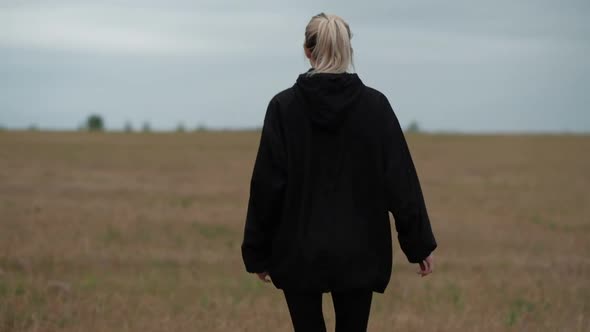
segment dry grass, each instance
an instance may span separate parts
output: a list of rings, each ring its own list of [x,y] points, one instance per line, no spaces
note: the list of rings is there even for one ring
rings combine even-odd
[[[241,260],[240,246],[251,171],[259,136],[255,132],[164,134],[121,134],[0,132],[0,331],[291,331],[290,318],[281,292],[246,273]],[[420,279],[395,246],[394,271],[386,294],[375,294],[369,331],[589,331],[590,299],[590,136],[502,136],[408,135],[439,244],[434,275]],[[324,310],[330,330],[334,327],[334,314],[328,294],[324,295]]]

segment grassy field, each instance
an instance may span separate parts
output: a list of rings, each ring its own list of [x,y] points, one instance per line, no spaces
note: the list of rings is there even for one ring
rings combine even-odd
[[[176,134],[120,134],[19,132],[0,132],[0,331],[292,331],[288,311],[281,292],[244,272],[240,249],[251,172],[259,137],[258,132],[207,132]],[[439,245],[434,273],[424,279],[417,276],[396,243],[394,250],[394,270],[386,294],[375,294],[368,331],[590,331],[590,136],[528,135],[478,136],[407,134]],[[334,316],[329,293],[324,295],[324,311],[329,329],[333,330]]]

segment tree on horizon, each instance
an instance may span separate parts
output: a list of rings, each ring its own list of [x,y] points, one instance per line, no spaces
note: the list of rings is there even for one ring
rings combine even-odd
[[[103,119],[100,115],[96,114],[92,114],[87,118],[86,125],[86,129],[90,131],[102,131],[106,128],[105,127]]]
[[[124,126],[124,132],[130,133],[134,131],[133,127],[131,123],[132,122],[127,121]]]
[[[417,121],[415,120],[414,120],[407,126],[406,131],[412,133],[416,133],[421,131],[420,127]]]

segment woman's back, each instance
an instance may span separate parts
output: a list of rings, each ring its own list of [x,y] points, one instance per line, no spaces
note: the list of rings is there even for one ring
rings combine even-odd
[[[324,291],[358,288],[369,288],[378,292],[384,292],[390,277],[392,260],[391,232],[388,211],[394,212],[402,246],[411,261],[424,259],[423,253],[432,251],[436,245],[432,234],[416,174],[401,128],[386,97],[378,91],[364,85],[356,73],[323,73],[311,75],[306,73],[299,76],[294,86],[277,94],[269,103],[251,185],[251,192],[244,243],[244,257],[247,267],[252,273],[261,268],[269,272],[276,288]]]

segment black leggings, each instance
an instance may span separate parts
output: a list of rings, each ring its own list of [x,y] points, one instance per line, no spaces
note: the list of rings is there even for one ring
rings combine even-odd
[[[335,312],[336,324],[336,332],[365,332],[367,328],[373,292],[369,290],[354,290],[356,291],[338,292],[331,292]],[[323,293],[302,293],[283,290],[289,310],[295,332],[325,332],[326,330],[322,308],[322,297]]]

